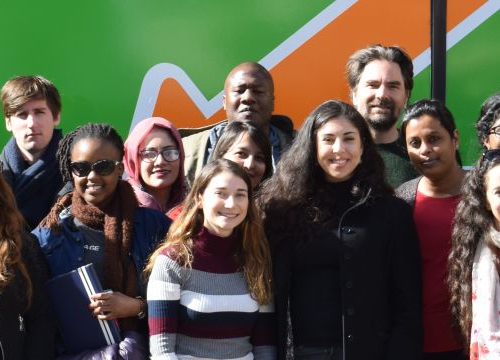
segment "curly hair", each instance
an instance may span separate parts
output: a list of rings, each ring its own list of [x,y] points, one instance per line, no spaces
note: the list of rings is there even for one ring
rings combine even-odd
[[[466,176],[462,197],[455,214],[452,236],[451,250],[448,260],[448,283],[450,295],[450,307],[455,329],[465,342],[469,344],[472,319],[472,269],[475,252],[479,242],[488,232],[494,220],[492,213],[487,207],[486,190],[486,182],[489,171],[500,164],[500,156],[490,161],[481,159],[476,163],[474,167]]]
[[[363,148],[360,164],[355,169],[351,178],[353,182],[351,192],[354,197],[361,197],[366,190],[371,189],[371,194],[375,197],[393,193],[393,189],[386,182],[383,160],[378,153],[367,125],[361,114],[349,104],[336,100],[329,100],[317,107],[306,119],[292,145],[282,157],[272,178],[263,185],[258,201],[265,214],[265,225],[267,233],[276,233],[278,238],[284,236],[281,229],[273,229],[275,224],[283,223],[282,216],[289,216],[288,223],[301,222],[304,217],[307,223],[317,223],[324,219],[324,208],[320,205],[324,199],[323,193],[327,185],[324,179],[324,172],[318,163],[316,152],[317,142],[316,138],[318,130],[329,121],[339,119],[347,119],[359,132]],[[306,231],[309,226],[300,226],[301,230]]]
[[[477,132],[477,136],[480,143],[483,147],[483,149],[486,149],[485,143],[486,143],[491,128],[496,121],[496,120],[500,119],[500,92],[492,95],[482,104],[479,116],[477,120],[475,125]]]
[[[25,228],[25,224],[22,216],[17,207],[14,195],[4,176],[0,174],[0,293],[13,279],[17,269],[25,280],[26,286],[26,292],[28,301],[27,308],[31,305],[32,291],[32,283],[25,264],[22,258],[23,237],[22,236]]]
[[[200,197],[208,186],[211,180],[220,173],[228,172],[244,180],[248,189],[248,208],[246,217],[243,221],[235,230],[240,241],[238,245],[237,256],[238,261],[243,270],[250,293],[261,304],[268,304],[272,301],[271,266],[271,259],[259,212],[253,201],[251,182],[244,169],[237,164],[227,159],[218,159],[208,163],[195,180],[189,193],[183,204],[183,210],[171,226],[165,241],[157,248],[150,258],[144,271],[147,276],[151,271],[157,257],[165,251],[183,266],[190,268],[193,261],[193,238],[201,231],[204,221],[203,211],[198,206]]]

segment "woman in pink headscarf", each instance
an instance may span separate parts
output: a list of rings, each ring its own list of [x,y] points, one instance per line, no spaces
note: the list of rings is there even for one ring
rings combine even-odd
[[[184,150],[179,132],[171,122],[159,117],[151,117],[143,120],[136,125],[129,135],[125,143],[124,165],[128,176],[127,180],[132,186],[141,206],[157,209],[165,213],[183,201],[186,193],[186,186],[184,172]]]

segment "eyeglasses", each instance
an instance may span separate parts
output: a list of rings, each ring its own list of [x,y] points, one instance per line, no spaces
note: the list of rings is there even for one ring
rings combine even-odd
[[[106,176],[111,174],[115,169],[117,165],[122,162],[118,161],[104,159],[96,161],[92,165],[90,162],[84,161],[70,162],[70,168],[71,172],[76,176],[80,177],[84,177],[88,176],[91,171],[93,171],[97,174],[102,176]]]
[[[160,153],[164,160],[168,162],[173,162],[179,159],[180,154],[178,149],[168,148],[158,150],[156,149],[148,149],[140,151],[139,154],[140,158],[145,162],[151,163],[156,161],[157,158]]]
[[[500,137],[500,125],[493,127],[489,130],[488,134],[493,134],[497,136],[498,137]]]
[[[496,159],[496,158],[500,157],[500,149],[492,149],[484,152],[483,151],[482,159],[485,160],[491,161]]]

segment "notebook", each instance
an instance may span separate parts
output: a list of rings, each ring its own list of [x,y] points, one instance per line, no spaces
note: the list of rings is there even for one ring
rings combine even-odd
[[[66,349],[70,353],[75,354],[87,350],[91,350],[121,342],[120,331],[116,320],[100,320],[92,314],[89,308],[90,301],[90,295],[98,293],[103,291],[102,287],[92,264],[88,264],[68,273],[60,275],[49,280],[46,285],[53,308]]]

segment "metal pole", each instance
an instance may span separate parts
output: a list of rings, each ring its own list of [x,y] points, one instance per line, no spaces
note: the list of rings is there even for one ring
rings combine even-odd
[[[447,4],[447,0],[431,0],[431,97],[440,100],[444,103],[446,99],[446,26]]]

